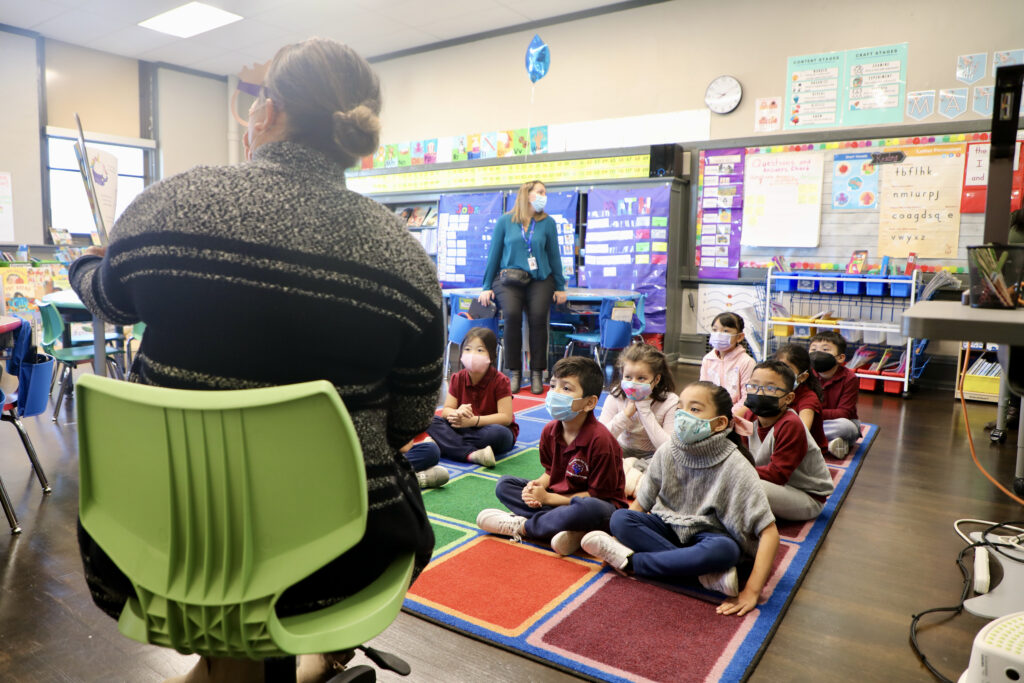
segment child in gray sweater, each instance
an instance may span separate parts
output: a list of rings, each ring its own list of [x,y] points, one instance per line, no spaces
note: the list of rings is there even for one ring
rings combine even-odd
[[[601,531],[590,532],[582,539],[582,548],[622,573],[631,571],[637,576],[681,585],[696,576],[704,587],[729,596],[718,608],[718,613],[742,615],[755,608],[768,578],[780,538],[767,499],[751,461],[731,430],[732,398],[725,389],[709,382],[694,382],[682,390],[672,438],[655,452],[645,477],[629,509],[614,512],[609,523],[613,536]],[[754,567],[743,591],[739,590],[736,567],[742,556],[754,556]]]

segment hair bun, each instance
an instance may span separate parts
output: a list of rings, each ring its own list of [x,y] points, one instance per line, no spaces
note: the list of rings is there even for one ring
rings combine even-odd
[[[381,126],[379,116],[369,107],[363,103],[346,112],[336,111],[333,115],[333,137],[335,145],[343,152],[357,158],[365,156],[375,152],[378,147]]]

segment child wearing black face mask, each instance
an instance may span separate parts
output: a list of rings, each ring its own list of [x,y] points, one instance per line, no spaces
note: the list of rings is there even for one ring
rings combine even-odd
[[[822,387],[822,413],[824,433],[828,441],[828,449],[832,456],[842,459],[849,453],[851,447],[860,437],[860,424],[858,419],[857,404],[859,393],[859,383],[855,373],[845,367],[846,341],[842,336],[832,330],[816,334],[811,340],[809,349],[812,366],[820,379]]]
[[[801,521],[815,518],[821,511],[827,498],[835,488],[820,449],[799,417],[790,407],[793,403],[795,378],[791,369],[782,362],[771,360],[757,364],[747,386],[745,406],[749,409],[750,419],[757,416],[753,432],[747,440],[772,511],[777,518]]]

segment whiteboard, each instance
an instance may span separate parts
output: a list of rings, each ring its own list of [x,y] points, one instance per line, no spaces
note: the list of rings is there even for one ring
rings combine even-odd
[[[811,248],[819,246],[821,221],[821,206],[823,183],[824,151],[810,151],[772,154],[747,154],[745,164],[742,245],[754,247],[780,247]]]

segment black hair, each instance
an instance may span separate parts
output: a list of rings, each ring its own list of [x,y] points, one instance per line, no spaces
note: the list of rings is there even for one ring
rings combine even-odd
[[[684,390],[693,387],[699,387],[705,389],[711,397],[716,417],[723,416],[728,417],[731,423],[733,416],[732,410],[733,406],[733,399],[727,390],[721,386],[708,381],[697,381],[689,384]],[[727,437],[737,448],[742,455],[753,465],[754,463],[752,455],[747,447],[743,444],[742,438],[733,430]]]
[[[818,333],[810,339],[810,343],[821,341],[833,344],[836,348],[839,355],[845,355],[847,350],[847,344],[845,339],[837,332],[833,330],[827,330]]]
[[[583,398],[591,396],[599,397],[604,387],[604,373],[596,361],[588,357],[580,356],[571,356],[560,359],[556,362],[552,370],[552,377],[557,379],[574,378],[578,381],[583,392]]]
[[[789,392],[793,391],[795,384],[795,376],[791,368],[781,361],[777,360],[765,360],[755,365],[753,370],[766,369],[775,373],[783,380],[784,388]]]
[[[815,372],[811,371],[811,363],[809,353],[805,347],[795,344],[785,344],[780,347],[774,355],[775,360],[787,361],[797,368],[797,375],[807,373],[807,378],[804,382],[815,394],[819,400],[823,400],[823,390],[819,380]]]
[[[485,347],[491,360],[492,367],[497,367],[497,338],[493,331],[486,327],[478,326],[470,329],[464,337],[462,344],[459,348],[464,348],[467,343],[475,339],[479,339]]]
[[[738,332],[743,332],[745,323],[742,317],[735,313],[726,311],[718,314],[712,321],[712,327],[717,321],[723,327],[734,329]]]
[[[654,374],[660,376],[659,381],[652,387],[651,402],[661,402],[670,394],[675,393],[675,384],[668,366],[664,353],[655,347],[642,342],[635,342],[621,352],[618,357],[616,364],[620,374],[620,378],[610,390],[611,394],[621,399],[625,396],[621,388],[621,375],[625,362],[646,364]]]

